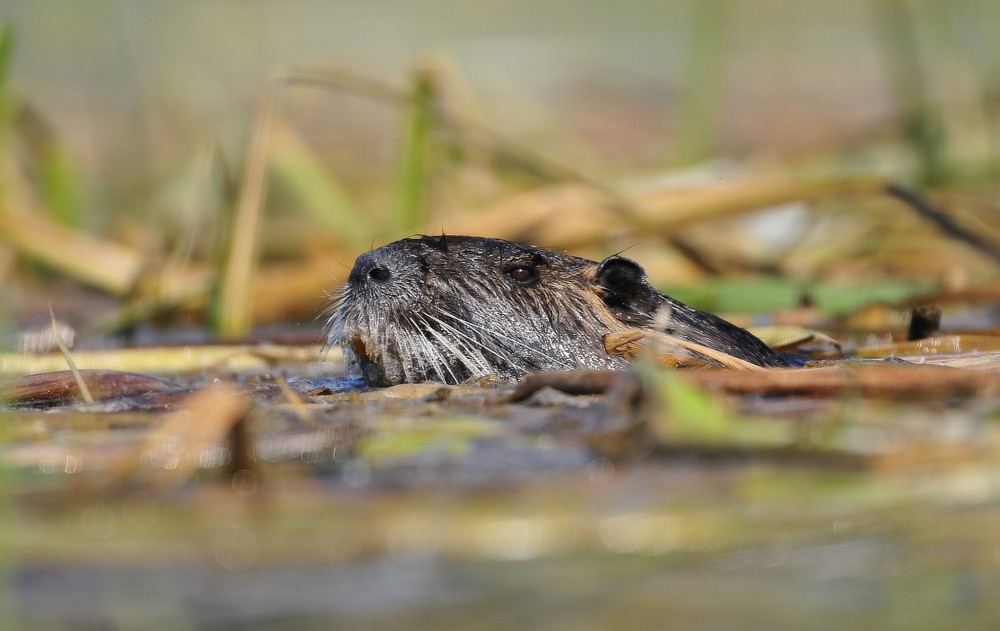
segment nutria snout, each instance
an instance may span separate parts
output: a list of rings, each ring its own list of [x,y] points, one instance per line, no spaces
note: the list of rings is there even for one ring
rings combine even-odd
[[[460,236],[420,237],[400,240],[362,254],[330,308],[330,344],[340,344],[371,387],[431,380],[454,384],[491,374],[503,380],[518,380],[530,372],[578,368],[624,369],[629,363],[605,352],[603,335],[632,328],[653,329],[724,352],[762,366],[787,366],[791,363],[748,332],[712,314],[696,310],[654,289],[639,264],[617,255],[599,262],[500,239]]]

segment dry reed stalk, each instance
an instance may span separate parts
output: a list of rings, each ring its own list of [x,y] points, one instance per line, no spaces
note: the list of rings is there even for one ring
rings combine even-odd
[[[326,361],[337,362],[341,360],[340,348],[326,349],[324,345],[302,346],[262,345],[156,347],[79,351],[73,355],[80,369],[96,369],[167,374],[190,373],[208,370],[227,372],[260,370],[278,364],[308,364]],[[26,353],[0,353],[0,375],[20,375],[61,370],[65,367],[65,361],[59,353],[32,354]]]
[[[609,354],[620,356],[633,362],[643,357],[650,356],[659,364],[683,368],[709,368],[718,365],[732,370],[752,372],[766,371],[767,369],[708,347],[667,334],[636,329],[632,329],[617,333],[610,333],[604,336],[605,349]],[[699,357],[692,357],[682,351],[695,352]]]

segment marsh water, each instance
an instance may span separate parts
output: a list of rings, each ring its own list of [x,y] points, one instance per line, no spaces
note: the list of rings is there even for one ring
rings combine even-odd
[[[707,403],[670,371],[661,385],[679,406],[642,413],[618,394],[570,395],[550,386],[516,403],[504,396],[513,386],[416,384],[368,391],[332,357],[322,363],[290,364],[224,377],[219,374],[176,378],[177,389],[122,401],[3,411],[3,530],[0,560],[4,624],[10,628],[356,628],[501,629],[519,625],[537,629],[802,627],[837,628],[991,627],[1000,617],[993,595],[1000,586],[1000,487],[995,458],[998,436],[992,399],[966,395],[908,401],[881,397],[739,396]],[[191,393],[232,377],[251,402],[241,447],[230,437],[188,448],[198,464],[181,480],[163,482],[170,468],[143,439],[190,404]],[[677,432],[677,417],[723,413],[743,429],[720,441],[696,428]],[[139,464],[121,473],[122,454],[139,457]],[[278,383],[288,382],[296,401]]]

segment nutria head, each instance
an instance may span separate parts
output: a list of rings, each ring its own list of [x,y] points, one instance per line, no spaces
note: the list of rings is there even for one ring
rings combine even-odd
[[[371,387],[429,380],[456,383],[491,374],[503,380],[516,380],[534,371],[582,368],[623,369],[628,363],[605,352],[603,335],[632,328],[656,328],[727,351],[750,346],[753,354],[764,354],[766,366],[770,351],[752,335],[710,314],[698,311],[657,292],[638,263],[616,255],[600,262],[498,239],[462,236],[420,237],[400,240],[360,255],[330,309],[330,344],[340,344]]]
[[[459,236],[406,238],[360,255],[332,308],[330,343],[340,343],[348,356],[355,359],[368,385],[382,385],[429,380],[455,383],[490,374],[505,380],[516,380],[533,371],[578,368],[624,368],[625,361],[605,353],[602,335],[627,328],[599,297],[604,290],[598,264],[590,260],[502,240]],[[613,280],[615,264],[609,264],[603,274]]]

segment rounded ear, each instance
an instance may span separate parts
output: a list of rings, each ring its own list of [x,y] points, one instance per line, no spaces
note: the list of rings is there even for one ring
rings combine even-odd
[[[648,283],[644,269],[632,260],[615,255],[607,258],[600,262],[595,273],[594,282],[602,291],[597,291],[602,300],[612,311],[618,319],[631,322],[650,317],[658,306],[660,301],[660,293]]]

